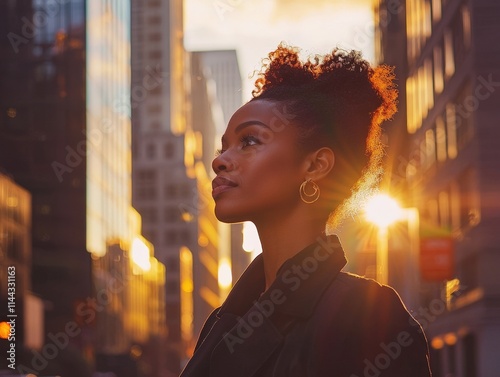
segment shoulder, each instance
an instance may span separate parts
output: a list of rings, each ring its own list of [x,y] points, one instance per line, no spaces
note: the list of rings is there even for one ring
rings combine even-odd
[[[336,301],[341,300],[345,300],[353,304],[359,305],[364,307],[379,306],[384,303],[390,303],[393,305],[399,305],[406,310],[397,292],[391,286],[383,285],[374,280],[350,273],[340,272],[334,281],[328,287],[323,298],[324,303],[332,302],[332,297]]]
[[[421,327],[410,314],[394,289],[367,278],[347,273],[341,272],[327,289],[315,314],[315,340],[322,351],[317,356],[319,366],[327,368],[332,367],[332,360],[336,360],[348,370],[358,370],[361,374],[366,365],[366,360],[371,362],[383,358],[390,361],[385,376],[428,376],[427,358],[428,354],[427,343]]]
[[[323,320],[341,319],[346,316],[345,322],[355,323],[356,327],[374,332],[386,332],[393,328],[405,328],[410,325],[420,329],[420,327],[409,313],[397,292],[390,286],[382,285],[375,280],[366,278],[350,273],[341,272],[327,289],[318,308],[319,313]]]

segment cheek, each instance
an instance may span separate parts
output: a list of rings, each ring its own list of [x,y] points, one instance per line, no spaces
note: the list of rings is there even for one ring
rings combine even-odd
[[[298,189],[302,181],[302,177],[300,177],[300,166],[296,157],[289,152],[275,152],[268,156],[256,157],[252,169],[255,169],[253,176],[251,179],[258,183],[261,188],[271,189],[273,192],[280,189],[286,191],[291,188],[299,190]]]

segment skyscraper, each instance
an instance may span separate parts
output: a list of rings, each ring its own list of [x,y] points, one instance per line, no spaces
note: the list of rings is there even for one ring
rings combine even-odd
[[[419,208],[421,224],[421,252],[441,270],[430,274],[425,259],[421,260],[423,278],[421,307],[414,313],[426,330],[431,346],[431,359],[434,376],[454,375],[490,377],[499,373],[495,350],[498,346],[500,319],[498,312],[500,286],[494,266],[500,263],[499,239],[497,230],[500,225],[500,210],[497,203],[500,190],[500,153],[496,142],[500,135],[498,126],[500,95],[500,52],[498,48],[500,4],[485,0],[455,1],[422,1],[412,0],[405,3],[378,1],[380,20],[384,20],[379,41],[384,62],[395,64],[405,54],[406,73],[400,79],[400,88],[405,93],[406,105],[405,109],[408,149],[401,160],[403,177],[407,182],[413,205]],[[386,43],[398,39],[398,32],[406,38],[398,43]]]
[[[49,335],[39,351],[45,361],[46,366],[33,356],[26,367],[45,374],[51,373],[50,364],[63,364],[64,354],[72,348],[79,350],[89,365],[95,363],[100,371],[116,371],[113,361],[120,358],[134,365],[141,362],[141,348],[145,347],[153,332],[161,334],[162,319],[164,295],[154,293],[162,290],[164,274],[163,265],[154,259],[152,246],[141,234],[141,218],[131,206],[130,52],[130,7],[127,2],[115,1],[80,0],[68,2],[19,1],[2,3],[0,24],[5,37],[1,41],[0,86],[1,115],[0,132],[0,165],[31,192],[33,200],[33,270],[32,287],[46,302],[45,325],[47,334],[65,332],[68,323],[74,325],[72,335],[67,335],[69,346],[59,347],[56,357],[43,352],[58,346]],[[53,369],[53,374],[72,375],[85,375],[85,367]],[[146,303],[140,300],[145,295],[151,298]],[[148,323],[152,312],[155,319],[152,324]],[[128,375],[135,376],[131,367]]]
[[[192,52],[192,81],[199,81],[198,85],[205,86],[192,89],[193,106],[192,117],[193,128],[203,133],[203,148],[205,152],[203,158],[208,171],[211,172],[211,163],[214,157],[213,152],[220,147],[222,135],[232,115],[242,104],[242,82],[236,50],[207,50]],[[219,228],[222,234],[226,234],[229,240],[221,240],[220,248],[224,249],[224,244],[231,262],[231,270],[233,282],[239,278],[249,263],[251,255],[242,249],[243,239],[243,224],[219,224]],[[212,131],[208,132],[207,122],[212,122]],[[206,96],[204,101],[200,96]],[[197,97],[199,101],[195,102]]]
[[[166,316],[168,332],[165,360],[168,374],[178,375],[182,366],[190,356],[202,322],[214,308],[220,305],[219,278],[218,232],[207,192],[208,175],[203,160],[202,140],[209,140],[210,128],[205,128],[205,135],[193,129],[191,121],[191,103],[190,99],[191,81],[188,53],[184,52],[182,34],[182,1],[132,1],[132,76],[133,174],[133,204],[144,217],[144,233],[153,242],[158,257],[166,266]]]

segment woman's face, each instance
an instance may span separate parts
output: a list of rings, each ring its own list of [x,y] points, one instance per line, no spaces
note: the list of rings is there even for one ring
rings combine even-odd
[[[293,115],[289,114],[284,104],[265,100],[255,100],[244,105],[233,115],[222,138],[222,147],[217,157],[213,160],[212,167],[217,176],[213,181],[212,195],[216,203],[215,214],[220,221],[227,222],[256,221],[260,219],[277,219],[291,212],[300,202],[299,187],[305,178],[306,169],[305,156],[298,144],[296,127],[293,123]]]

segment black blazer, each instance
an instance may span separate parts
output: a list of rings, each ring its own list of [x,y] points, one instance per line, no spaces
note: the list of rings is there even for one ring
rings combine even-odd
[[[203,327],[193,356],[181,373],[181,377],[248,377],[252,376],[313,377],[325,376],[344,377],[430,377],[427,343],[421,327],[407,311],[395,291],[374,281],[340,271],[347,262],[337,236],[323,236],[283,264],[270,288],[262,294],[265,284],[262,256],[258,256],[249,266],[237,282],[222,306],[211,314]]]

